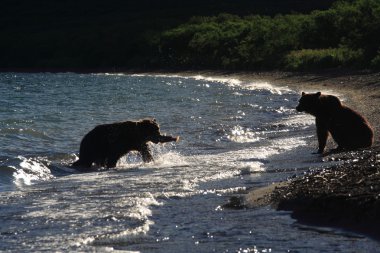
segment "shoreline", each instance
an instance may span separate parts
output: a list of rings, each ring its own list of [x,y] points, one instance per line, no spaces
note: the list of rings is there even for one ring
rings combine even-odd
[[[236,79],[246,82],[267,82],[278,87],[286,87],[301,92],[315,92],[320,91],[326,94],[334,94],[343,99],[343,103],[359,112],[370,122],[375,134],[374,143],[371,148],[332,154],[327,152],[325,155],[327,159],[344,161],[342,165],[321,169],[315,169],[305,175],[275,183],[259,188],[248,190],[243,197],[231,197],[230,201],[223,207],[236,209],[245,208],[253,209],[259,207],[270,206],[277,210],[284,210],[292,212],[291,216],[299,222],[307,225],[338,228],[364,235],[379,241],[380,237],[380,179],[380,111],[378,105],[380,105],[380,73],[367,73],[329,72],[299,73],[277,72],[243,72],[190,71],[186,72],[166,72],[166,74],[175,74],[183,76],[198,75],[217,78],[229,78]]]
[[[297,73],[272,71],[266,72],[238,72],[204,71],[134,71],[108,71],[112,73],[169,74],[186,76],[201,75],[218,78],[232,78],[247,82],[266,82],[281,87],[288,87],[296,91],[314,92],[319,91],[323,93],[334,93],[345,98],[345,104],[356,110],[368,119],[375,132],[375,140],[373,148],[351,152],[329,155],[328,159],[339,159],[346,161],[340,166],[335,166],[307,174],[288,181],[272,184],[262,188],[249,190],[242,199],[242,205],[235,203],[237,207],[255,208],[265,206],[271,206],[276,209],[292,211],[292,217],[305,224],[343,228],[380,240],[380,232],[378,228],[380,224],[380,117],[380,72],[367,73],[363,72],[332,71],[308,73]],[[85,73],[95,73],[93,70]],[[105,73],[102,69],[99,73]]]
[[[269,200],[268,203],[278,210],[292,211],[291,216],[296,219],[301,223],[317,226],[323,226],[339,228],[365,235],[377,240],[380,240],[380,196],[380,146],[376,146],[371,148],[336,154],[330,157],[330,159],[343,160],[343,164],[333,166],[319,170],[308,172],[303,176],[294,178],[283,185],[278,185],[271,191],[266,192],[266,196]],[[250,194],[255,195],[252,191]]]
[[[327,159],[344,161],[342,165],[329,167],[322,170],[316,170],[290,180],[271,184],[262,188],[248,190],[241,200],[240,206],[248,208],[255,208],[269,206],[277,210],[284,210],[292,212],[291,216],[299,222],[307,225],[333,227],[350,231],[371,237],[376,240],[380,240],[380,188],[380,111],[378,105],[380,105],[380,73],[362,74],[334,73],[330,74],[322,73],[275,73],[249,73],[242,75],[238,74],[226,75],[231,78],[235,78],[245,81],[264,81],[280,87],[285,86],[297,91],[330,93],[338,94],[346,99],[344,103],[366,117],[374,129],[375,135],[375,140],[372,148],[326,155]]]
[[[91,72],[92,73],[113,73],[136,74],[163,75],[193,76],[200,75],[213,78],[225,78],[236,79],[245,82],[266,82],[278,87],[287,87],[299,92],[315,92],[320,91],[327,94],[331,93],[336,94],[340,99],[344,98],[343,103],[359,112],[368,120],[373,128],[375,135],[374,145],[380,145],[380,108],[376,107],[380,102],[380,71],[354,70],[340,70],[336,69],[311,72],[301,72],[271,71],[233,71],[211,70],[175,70],[160,69],[156,70],[130,70]]]
[[[336,69],[307,72],[266,71],[241,71],[201,70],[181,70],[159,69],[149,69],[145,70],[141,69],[105,68],[86,69],[44,68],[31,69],[29,68],[0,69],[0,73],[68,73],[68,72],[81,74],[100,73],[148,74],[167,74],[187,76],[201,75],[218,78],[232,78],[247,82],[268,82],[276,86],[283,87],[288,87],[301,93],[302,91],[309,92],[314,92],[319,91],[327,93],[332,92],[339,95],[343,95],[345,99],[344,103],[356,110],[368,119],[374,130],[375,134],[375,145],[380,145],[380,109],[374,105],[380,105],[380,71],[377,72],[365,70],[345,70]]]
[[[343,103],[354,109],[368,119],[374,130],[375,134],[375,140],[374,145],[380,145],[380,108],[375,105],[380,105],[380,72],[357,72],[351,73],[347,71],[333,71],[311,72],[281,72],[277,71],[261,72],[224,72],[210,71],[198,72],[191,71],[187,72],[173,72],[174,74],[187,75],[199,74],[212,77],[234,78],[246,82],[256,82],[254,81],[266,82],[281,87],[288,87],[300,93],[303,91],[308,92],[315,92],[320,91],[327,94],[331,93],[338,94],[338,98],[344,98]]]

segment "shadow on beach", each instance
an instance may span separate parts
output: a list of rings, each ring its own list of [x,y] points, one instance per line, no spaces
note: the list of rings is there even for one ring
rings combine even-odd
[[[339,165],[311,171],[302,176],[296,177],[290,181],[270,185],[266,187],[249,192],[244,199],[246,207],[256,207],[266,205],[270,205],[279,210],[292,211],[292,217],[298,220],[298,222],[310,225],[336,227],[345,229],[366,235],[378,240],[380,239],[380,145],[372,148],[329,155],[329,160],[339,160],[343,162]]]

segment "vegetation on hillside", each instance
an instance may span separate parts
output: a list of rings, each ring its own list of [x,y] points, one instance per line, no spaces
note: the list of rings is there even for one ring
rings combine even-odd
[[[54,2],[47,0],[32,1],[24,0],[4,0],[0,12],[0,31],[2,35],[0,42],[0,69],[24,68],[33,69],[45,68],[74,69],[114,68],[119,69],[135,68],[144,69],[161,68],[250,70],[273,69],[304,70],[337,67],[368,68],[380,68],[380,0],[341,0],[331,5],[334,0],[241,0],[237,1],[225,0],[193,0],[189,1],[165,0],[112,0],[108,1],[94,0],[73,0]]]
[[[256,15],[241,17],[235,15],[223,14],[212,17],[200,17],[192,18],[189,22],[162,34],[159,45],[162,65],[173,66],[180,66],[188,68],[246,69],[271,69],[306,70],[339,67],[364,68],[380,68],[380,0],[357,0],[355,1],[340,1],[334,4],[331,9],[320,11],[313,11],[310,15],[300,14],[277,15],[273,17]]]

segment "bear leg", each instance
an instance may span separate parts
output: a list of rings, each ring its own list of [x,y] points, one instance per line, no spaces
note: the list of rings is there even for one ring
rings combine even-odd
[[[318,141],[318,154],[322,154],[323,153],[327,142],[328,134],[328,129],[326,121],[317,117],[316,120],[317,133]]]
[[[150,152],[150,150],[147,144],[146,143],[142,145],[140,150],[139,151],[142,156],[143,161],[147,163],[152,161],[154,160]]]
[[[82,159],[80,159],[78,160],[72,164],[73,167],[77,167],[90,168],[92,164],[92,161],[85,161]]]
[[[114,157],[109,157],[106,162],[106,167],[108,168],[112,168],[116,167],[117,163],[117,162],[119,159],[119,157],[113,156]]]

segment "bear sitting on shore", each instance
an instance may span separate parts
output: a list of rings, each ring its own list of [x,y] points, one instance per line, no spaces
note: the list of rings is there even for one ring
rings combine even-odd
[[[178,141],[178,137],[165,136],[160,134],[159,126],[155,120],[156,119],[145,119],[138,121],[128,121],[109,124],[99,125],[85,135],[80,144],[79,160],[73,163],[73,167],[90,168],[94,162],[96,165],[111,168],[116,166],[118,160],[124,155],[131,151],[139,151],[144,162],[149,162],[153,160],[147,142],[160,143]]]
[[[312,94],[303,93],[296,110],[300,112],[306,112],[316,117],[316,124],[319,147],[317,152],[321,154],[324,151],[329,133],[330,133],[335,142],[338,144],[337,151],[344,150],[349,150],[369,147],[373,144],[374,136],[373,130],[367,120],[357,112],[342,104],[340,100],[336,97],[331,95],[323,95],[319,92]]]

